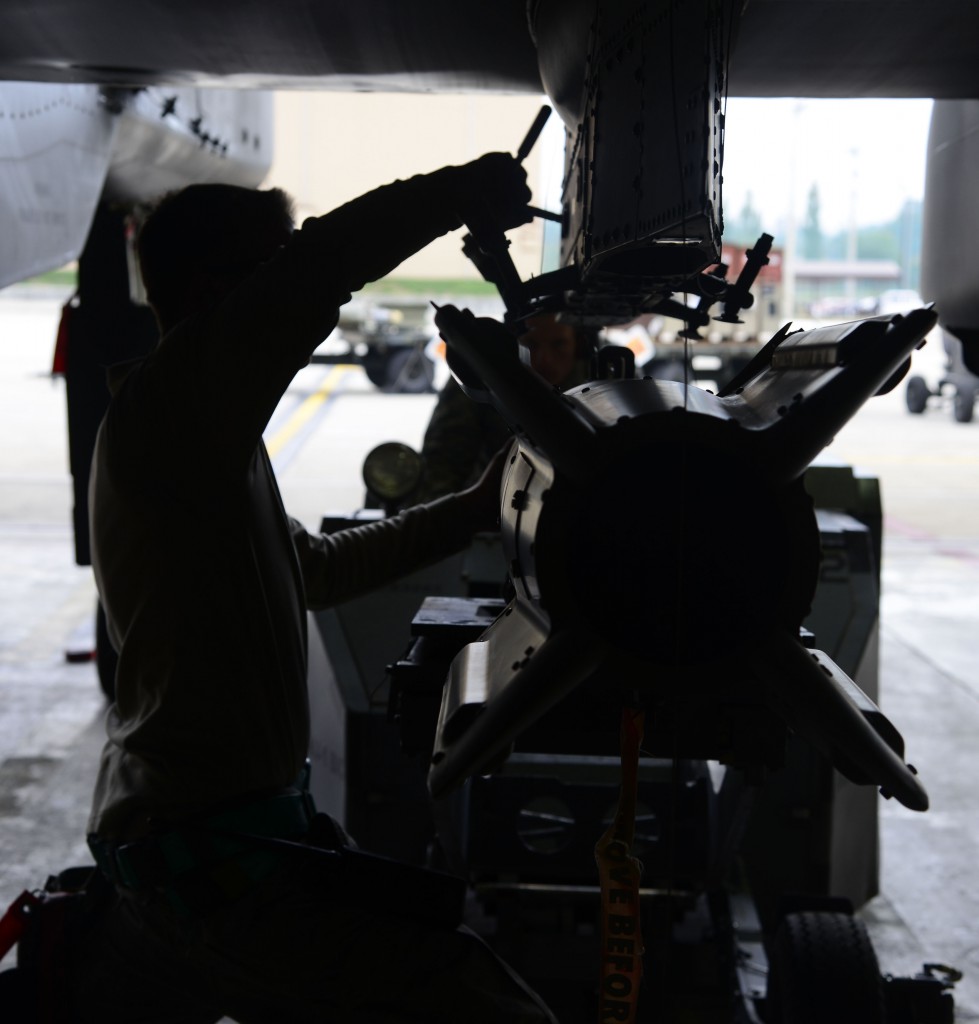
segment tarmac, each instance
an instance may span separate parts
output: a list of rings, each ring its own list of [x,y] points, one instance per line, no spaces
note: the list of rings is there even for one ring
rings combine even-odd
[[[979,797],[976,786],[979,727],[979,676],[975,659],[979,614],[979,423],[956,424],[947,410],[936,409],[914,418],[906,412],[902,389],[871,401],[830,447],[830,455],[880,477],[886,514],[881,606],[881,706],[900,730],[932,801],[927,814],[910,813],[892,801],[881,801],[881,893],[862,910],[884,971],[913,975],[925,962],[950,964],[965,973],[956,990],[956,1021],[979,1021]],[[63,383],[48,376],[59,296],[28,299],[3,292],[0,303],[0,536],[3,587],[0,591],[0,909],[55,870],[91,861],[83,841],[89,801],[102,740],[105,706],[90,657],[96,597],[90,570],[73,565]],[[277,468],[287,508],[312,526],[323,512],[356,507],[360,499],[359,463],[372,443],[398,438],[417,445],[434,396],[389,396],[376,394],[356,368],[327,379],[327,370],[310,368],[299,375],[269,431],[283,430],[301,408],[308,411],[303,428],[282,445]]]

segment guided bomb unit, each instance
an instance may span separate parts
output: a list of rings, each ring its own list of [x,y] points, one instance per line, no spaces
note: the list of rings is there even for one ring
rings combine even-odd
[[[476,400],[491,401],[515,431],[502,491],[502,552],[494,567],[508,571],[510,600],[464,595],[478,575],[458,562],[428,574],[433,593],[413,621],[414,644],[390,670],[390,690],[377,694],[359,650],[357,620],[382,623],[405,595],[383,594],[318,618],[327,664],[318,667],[345,708],[346,735],[320,734],[318,801],[339,808],[388,855],[434,862],[471,881],[480,911],[472,919],[564,1017],[595,999],[592,976],[581,976],[590,951],[605,950],[598,1019],[681,1019],[696,1006],[696,1020],[805,1020],[799,1000],[851,1020],[899,1020],[912,1001],[925,1019],[950,1020],[949,974],[883,981],[855,909],[876,892],[876,788],[918,812],[928,808],[926,791],[904,759],[903,738],[850,673],[876,695],[876,674],[867,665],[877,601],[874,507],[851,497],[865,522],[815,509],[803,477],[810,462],[865,399],[898,384],[912,351],[936,321],[930,310],[807,332],[783,333],[716,395],[679,383],[623,376],[596,379],[561,396],[518,360],[513,335],[500,325],[445,306],[436,315],[458,377]],[[637,849],[642,873],[606,870],[601,886],[592,848],[611,820],[630,841],[609,847],[622,859]],[[844,591],[867,626],[847,637],[833,617],[841,568]],[[788,803],[805,807],[813,826],[801,850],[780,820]],[[623,718],[641,732],[624,764]],[[646,984],[623,951],[646,949]],[[767,988],[738,966],[750,950],[753,972],[769,970]],[[375,745],[376,767],[362,771],[364,742]],[[338,751],[347,751],[347,772],[326,767]],[[391,827],[384,819],[401,822],[411,806],[413,828]],[[619,778],[632,779],[632,794],[618,794]],[[434,806],[426,815],[423,776]]]

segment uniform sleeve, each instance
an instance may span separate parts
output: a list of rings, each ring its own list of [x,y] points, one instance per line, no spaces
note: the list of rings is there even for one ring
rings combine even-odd
[[[308,608],[316,609],[325,608],[361,595],[462,550],[471,541],[471,532],[453,496],[409,509],[396,516],[329,535],[309,534],[297,520],[290,520],[293,539],[302,571]]]
[[[364,284],[383,276],[437,237],[459,226],[460,171],[452,167],[378,188],[324,216],[307,220],[275,257],[258,268],[216,308],[182,323],[167,335],[152,356],[154,374],[164,382],[173,381],[175,422],[184,421],[201,459],[245,465],[289,382],[336,325],[340,307]]]

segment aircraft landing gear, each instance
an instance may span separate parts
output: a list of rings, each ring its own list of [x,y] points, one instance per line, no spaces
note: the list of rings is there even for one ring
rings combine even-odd
[[[924,413],[931,393],[925,380],[919,376],[915,376],[908,379],[905,392],[906,405],[909,412],[916,415]]]
[[[972,389],[965,389],[959,386],[955,392],[953,400],[953,415],[956,422],[963,423],[971,422],[973,418],[973,414],[975,398],[975,391]]]
[[[976,389],[971,384],[963,383],[959,374],[959,381],[951,376],[940,381],[936,391],[932,391],[925,380],[919,376],[910,377],[906,385],[905,398],[906,406],[909,412],[916,415],[924,413],[930,398],[940,398],[951,393],[953,419],[959,423],[969,423],[973,420]]]
[[[979,389],[979,378],[966,361],[965,354],[966,349],[962,339],[943,327],[941,331],[944,353],[944,363],[940,372],[932,366],[929,374],[928,362],[919,364],[919,373],[907,379],[905,398],[908,411],[913,414],[924,413],[931,399],[936,399],[943,403],[950,398],[953,418],[957,423],[969,423],[973,421],[975,400]]]

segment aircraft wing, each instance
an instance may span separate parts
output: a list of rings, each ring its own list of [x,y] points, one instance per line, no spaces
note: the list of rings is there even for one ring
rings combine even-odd
[[[11,82],[0,87],[0,235],[5,243],[0,255],[0,288],[62,265],[80,254],[100,198],[129,203],[148,200],[193,181],[218,181],[250,187],[261,183],[271,162],[272,126],[272,96],[265,92],[179,87],[116,90],[81,84]]]
[[[826,98],[922,98],[959,99],[979,97],[979,80],[974,71],[979,48],[979,5],[969,0],[761,0],[748,0],[731,60],[731,94],[746,96],[806,96]]]
[[[542,91],[531,26],[540,18],[587,25],[596,8],[593,0],[502,0],[489,4],[474,0],[362,0],[357,4],[329,0],[95,0],[68,5],[49,0],[3,4],[0,8],[0,79],[138,85],[162,82],[215,82],[266,87],[304,84],[318,88],[392,90],[467,90]],[[962,0],[749,0],[742,11],[731,66],[730,94],[759,96],[979,98],[979,80],[974,73],[979,35],[979,3]],[[616,2],[605,2],[600,9],[615,9]]]
[[[492,4],[449,0],[421,0],[409,4],[388,0],[353,4],[334,0],[220,0],[155,2],[151,0],[96,0],[82,5],[17,3],[0,9],[0,78],[141,85],[161,81],[208,81],[255,86],[305,83],[316,88],[387,90],[476,90],[541,91],[524,0],[498,0]]]

